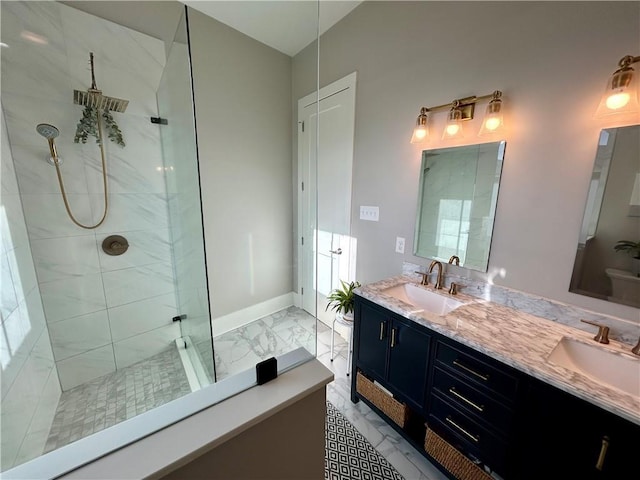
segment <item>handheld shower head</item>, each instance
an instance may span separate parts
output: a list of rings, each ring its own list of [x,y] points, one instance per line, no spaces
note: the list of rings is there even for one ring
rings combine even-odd
[[[50,151],[50,155],[49,163],[55,166],[60,164],[61,160],[58,156],[56,147],[54,141],[55,138],[59,136],[59,130],[55,126],[45,123],[41,123],[36,126],[36,131],[48,140]]]
[[[41,135],[47,139],[51,140],[59,136],[59,130],[55,126],[45,123],[41,123],[36,126],[36,131]]]

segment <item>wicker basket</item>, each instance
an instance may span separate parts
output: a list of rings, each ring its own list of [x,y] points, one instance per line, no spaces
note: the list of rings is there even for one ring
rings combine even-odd
[[[403,428],[407,422],[408,414],[408,407],[404,404],[399,402],[372,382],[358,371],[356,381],[356,391],[372,403],[384,413],[398,425]]]
[[[462,480],[492,480],[492,477],[439,436],[432,430],[427,427],[424,448],[427,453],[436,460],[457,479]]]

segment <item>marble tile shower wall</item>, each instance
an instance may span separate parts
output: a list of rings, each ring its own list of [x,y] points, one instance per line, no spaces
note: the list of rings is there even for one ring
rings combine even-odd
[[[149,116],[157,116],[156,93],[165,61],[163,42],[56,2],[2,2],[2,41],[10,46],[2,51],[2,97],[32,252],[60,382],[65,390],[158,353],[180,334],[179,327],[170,322],[176,311],[166,193],[159,127],[150,123]],[[126,112],[113,114],[124,136],[126,148],[106,141],[109,200],[109,211],[104,223],[94,230],[81,229],[72,223],[65,212],[54,168],[47,163],[47,142],[34,131],[37,123],[51,123],[61,131],[55,143],[64,162],[61,168],[72,211],[80,222],[93,225],[101,217],[104,206],[100,151],[92,137],[85,145],[73,143],[77,122],[81,119],[83,107],[73,104],[73,89],[86,90],[91,84],[88,52],[94,52],[97,86],[107,95],[130,100]],[[102,240],[112,234],[124,234],[131,246],[122,256],[107,256],[101,249]]]
[[[1,397],[0,420],[0,468],[1,472],[27,460],[44,447],[61,392],[43,310],[33,262],[30,252],[27,232],[3,113],[0,113],[2,121],[1,129],[0,192],[0,306],[1,327],[0,331]]]

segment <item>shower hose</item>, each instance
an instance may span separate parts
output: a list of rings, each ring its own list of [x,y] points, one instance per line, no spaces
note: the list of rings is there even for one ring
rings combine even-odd
[[[56,170],[59,185],[66,211],[71,220],[78,226],[85,229],[95,229],[103,223],[106,217],[108,209],[107,175],[106,170],[106,163],[103,138],[102,135],[102,127],[100,110],[96,108],[97,112],[98,140],[99,138],[102,167],[104,198],[104,212],[99,222],[92,226],[85,225],[76,220],[76,219],[72,213],[64,186],[63,180],[59,165],[58,158],[54,159],[54,163]]]

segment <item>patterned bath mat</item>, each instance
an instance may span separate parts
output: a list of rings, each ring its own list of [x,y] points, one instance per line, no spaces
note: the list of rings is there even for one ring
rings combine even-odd
[[[396,470],[335,407],[327,400],[325,463],[325,480],[405,480]]]

